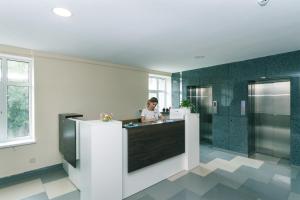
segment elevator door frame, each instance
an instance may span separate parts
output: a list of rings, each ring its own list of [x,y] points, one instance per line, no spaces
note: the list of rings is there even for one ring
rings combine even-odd
[[[292,91],[291,84],[291,80],[289,79],[269,79],[267,80],[249,81],[248,85],[249,107],[248,105],[249,110],[248,114],[249,124],[249,146],[250,152],[249,150],[249,154],[262,153],[257,151],[256,137],[255,124],[256,126],[255,118],[255,102],[251,97],[251,95],[255,94],[255,91],[253,94],[253,86],[256,84],[266,84],[284,82],[289,82],[289,96],[290,94],[289,104],[290,108],[289,113],[289,120],[288,118],[289,124],[289,159],[291,155],[291,89]],[[286,157],[279,156],[273,153],[272,151],[272,154],[267,154],[275,157],[286,158]]]

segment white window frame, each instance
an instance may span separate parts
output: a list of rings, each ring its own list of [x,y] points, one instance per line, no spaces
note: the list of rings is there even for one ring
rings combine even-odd
[[[168,108],[169,106],[170,108],[172,104],[171,89],[171,77],[159,75],[153,74],[149,74],[148,81],[149,84],[149,79],[152,78],[156,79],[157,84],[156,82],[157,88],[154,90],[149,88],[149,85],[148,88],[148,97],[150,93],[156,93],[156,95],[159,99],[159,93],[163,93],[165,97],[164,100],[165,100],[164,105]],[[165,80],[165,83],[164,90],[160,90],[159,87],[159,80]],[[162,111],[163,107],[159,106],[160,111]],[[160,102],[159,103],[161,106]]]
[[[34,63],[33,59],[25,57],[15,56],[3,54],[0,54],[1,65],[0,88],[0,148],[4,148],[35,143],[34,118],[34,93],[33,95],[34,89]],[[29,135],[24,137],[20,137],[9,139],[7,137],[7,90],[8,86],[21,86],[28,87],[29,95]],[[9,81],[7,78],[7,61],[13,61],[24,62],[28,63],[29,70],[28,73],[28,82],[19,82]]]

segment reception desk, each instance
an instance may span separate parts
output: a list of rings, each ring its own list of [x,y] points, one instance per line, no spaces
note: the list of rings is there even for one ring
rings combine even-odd
[[[184,153],[185,151],[185,124],[184,120],[168,120],[164,122],[146,123],[140,123],[135,126],[131,127],[124,127],[128,130],[124,133],[126,134],[127,131],[128,151],[128,173],[151,165]]]
[[[138,123],[133,126],[123,126],[121,121],[100,122],[99,120],[89,121],[76,120],[79,129],[79,150],[80,158],[77,162],[76,168],[70,164],[67,164],[68,171],[70,179],[79,189],[82,200],[97,200],[101,199],[118,200],[124,199],[136,193],[184,170],[189,170],[199,165],[199,114],[187,114],[184,120],[168,120],[164,122],[142,124]]]
[[[184,170],[189,170],[199,165],[199,114],[187,114],[184,120],[168,120],[164,122],[150,123],[138,123],[134,126],[123,126],[123,199],[136,193]]]

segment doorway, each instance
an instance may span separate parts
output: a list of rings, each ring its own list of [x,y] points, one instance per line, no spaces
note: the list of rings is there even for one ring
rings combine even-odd
[[[249,92],[250,110],[252,126],[252,132],[254,147],[255,148],[254,152],[259,153],[270,155],[276,157],[290,159],[290,87],[290,81],[284,80],[280,81],[273,81],[257,82],[249,84]]]
[[[200,114],[200,139],[201,143],[212,144],[212,88],[211,86],[205,87],[199,87],[191,86],[193,87],[188,87],[188,98],[194,106],[194,111]]]

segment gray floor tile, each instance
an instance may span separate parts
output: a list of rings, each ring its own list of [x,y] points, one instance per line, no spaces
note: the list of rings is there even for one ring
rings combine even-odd
[[[205,200],[256,200],[257,198],[249,193],[242,191],[233,189],[227,186],[220,184],[217,185],[217,186],[213,188],[204,195],[203,195],[202,199]]]
[[[292,166],[291,169],[291,178],[295,178],[299,175],[297,174],[300,174],[300,167],[294,166]]]
[[[239,171],[237,171],[233,173],[218,169],[219,170],[216,170],[208,176],[215,177],[218,181],[218,183],[222,183],[222,184],[230,187],[233,188],[237,189],[248,180],[249,176],[247,176],[247,174],[242,173]]]
[[[238,169],[237,169],[235,173],[242,174],[245,176],[250,177],[255,180],[265,183],[271,182],[270,181],[274,175],[274,173],[268,173],[270,172],[265,173],[265,171],[255,169],[255,168],[244,166],[242,166]]]
[[[291,181],[291,191],[295,193],[300,194],[300,174],[297,174],[299,175],[295,178],[292,178]]]
[[[16,178],[12,178],[14,179],[7,181],[9,182],[0,182],[0,189],[11,186],[18,184],[19,184],[30,181],[40,178],[40,176],[36,174],[32,174],[32,175],[19,176]]]
[[[201,196],[204,194],[216,185],[217,185],[218,181],[217,179],[213,177],[209,178],[204,178],[195,174],[191,173],[188,174],[176,180],[174,183],[178,184],[187,189]]]
[[[173,182],[167,181],[169,180],[165,180],[160,182],[159,183],[144,190],[143,192],[150,195],[150,196],[155,198],[156,199],[167,199],[169,198],[180,191],[184,189],[182,186],[177,184]]]
[[[269,184],[262,183],[254,180],[249,179],[238,189],[241,191],[248,192],[254,195],[258,198],[265,200],[287,200],[290,193],[290,191],[277,185],[271,183]]]
[[[157,200],[155,199],[149,195],[148,194],[144,196],[137,200]]]
[[[278,164],[278,163],[280,159],[278,158],[263,154],[259,153],[256,153],[251,157],[258,160],[262,160],[262,161],[274,164]]]
[[[138,200],[143,197],[147,195],[147,193],[146,195],[144,191],[140,191],[142,192],[139,192],[130,196],[124,199],[127,200]]]
[[[180,192],[176,194],[172,197],[169,199],[167,200],[201,200],[201,197],[198,195],[186,189],[185,189]]]
[[[214,157],[207,155],[200,155],[200,162],[203,163],[207,163],[215,159]]]
[[[45,174],[42,174],[41,177],[42,182],[45,183],[51,182],[68,176],[66,172],[62,169],[64,168],[62,168],[58,169],[52,170]]]
[[[299,194],[291,193],[288,199],[289,200],[299,200],[300,199],[300,195]]]
[[[125,199],[126,200],[158,200],[152,197],[148,194],[140,193],[137,194],[139,195],[132,195],[132,196]]]
[[[42,194],[38,194],[27,198],[21,200],[49,200],[47,194],[45,193],[40,193]]]
[[[262,173],[269,177],[271,176],[272,177],[276,174],[288,177],[293,177],[293,174],[291,166],[279,165],[272,163],[264,163],[257,171],[257,173]]]
[[[278,165],[289,166],[290,168],[290,161],[286,159],[280,159],[278,163]]]
[[[70,193],[54,198],[53,200],[80,200],[80,193],[79,191],[75,191]]]

